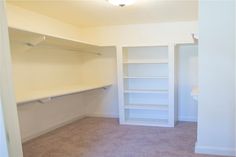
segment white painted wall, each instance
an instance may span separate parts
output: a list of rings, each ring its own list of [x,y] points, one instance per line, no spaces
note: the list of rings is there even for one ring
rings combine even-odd
[[[67,124],[75,120],[77,120],[84,117],[85,115],[85,107],[84,100],[83,98],[84,94],[77,94],[73,95],[65,96],[54,98],[50,101],[45,103],[35,102],[27,103],[18,105],[18,109],[19,119],[21,131],[22,141],[24,142],[28,140],[36,137],[63,125]]]
[[[199,34],[200,38],[199,43],[199,79],[200,91],[198,107],[198,134],[196,148],[196,152],[203,153],[230,155],[235,155],[235,109],[234,111],[235,103],[235,32],[235,1],[206,1],[202,0],[200,3],[200,9]]]
[[[7,3],[7,10],[8,26],[10,27],[37,33],[61,38],[70,39],[81,41],[85,41],[82,36],[80,28],[74,26],[43,15],[39,14],[33,12]]]
[[[94,78],[96,78],[96,80],[100,80],[102,82],[106,83],[106,81],[112,82],[113,86],[106,89],[103,89],[86,92],[85,95],[86,115],[88,116],[103,117],[118,117],[118,107],[117,74],[116,54],[116,50],[115,47],[107,47],[103,49],[102,57],[98,58],[94,60],[87,60],[87,64],[82,66],[84,70],[85,68],[83,75],[85,75],[88,79],[95,80]],[[100,75],[96,74],[100,72]],[[86,70],[86,69],[90,69],[91,70]],[[89,72],[90,74],[86,73]]]
[[[127,46],[131,46],[164,45],[168,45],[168,43],[192,43],[193,41],[191,37],[191,32],[197,32],[198,26],[196,21],[191,21],[189,22],[179,22],[165,23],[147,24],[125,25],[115,26],[99,27],[87,28],[82,30],[82,33],[85,40],[92,43],[96,43],[100,45],[112,45]]]
[[[191,92],[192,88],[198,86],[198,45],[189,44],[185,44],[183,45],[178,45],[177,52],[176,52],[178,63],[177,72],[178,70],[178,119],[181,121],[197,121],[197,102],[192,99]]]

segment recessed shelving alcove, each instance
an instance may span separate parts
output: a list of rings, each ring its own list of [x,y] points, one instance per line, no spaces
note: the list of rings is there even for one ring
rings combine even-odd
[[[168,46],[149,46],[139,47],[141,46],[133,47],[123,47],[120,53],[122,53],[119,60],[123,62],[122,63],[120,68],[122,72],[118,75],[120,75],[120,108],[120,120],[121,124],[137,125],[158,126],[174,126],[175,121],[174,98],[173,99],[174,91],[174,85],[173,52],[173,46],[166,45]]]

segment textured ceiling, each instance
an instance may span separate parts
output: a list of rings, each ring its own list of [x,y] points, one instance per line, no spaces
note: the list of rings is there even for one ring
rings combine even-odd
[[[197,20],[198,16],[198,0],[136,0],[136,3],[130,6],[122,7],[114,6],[110,4],[105,0],[7,0],[8,3],[54,18],[80,27],[92,27],[101,26],[116,25],[137,24],[152,23],[165,22],[188,21]]]

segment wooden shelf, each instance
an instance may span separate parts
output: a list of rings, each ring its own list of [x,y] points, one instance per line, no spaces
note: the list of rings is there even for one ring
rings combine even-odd
[[[157,110],[164,111],[168,111],[168,104],[128,104],[124,105],[124,108],[127,109],[137,109],[152,110]]]
[[[140,76],[124,76],[124,79],[168,79],[168,76],[156,76],[150,77],[146,76],[148,77]]]
[[[146,58],[146,60],[144,59],[142,60],[128,60],[123,62],[123,64],[168,64],[168,60],[167,59],[163,59],[155,60],[151,59],[147,60]]]
[[[167,127],[169,126],[168,121],[167,119],[155,119],[139,118],[129,118],[125,120],[124,124],[131,125],[139,125],[144,126],[142,125],[149,126],[154,126]]]
[[[92,90],[103,88],[106,88],[112,85],[113,84],[103,84],[103,85],[85,86],[81,86],[67,87],[63,89],[50,90],[44,91],[46,90],[38,91],[33,91],[29,93],[24,94],[17,96],[16,97],[17,104],[19,104],[29,102],[36,101],[44,99],[56,97],[73,94],[87,91]]]
[[[125,90],[124,93],[168,93],[168,90],[135,90],[131,89],[133,90]]]

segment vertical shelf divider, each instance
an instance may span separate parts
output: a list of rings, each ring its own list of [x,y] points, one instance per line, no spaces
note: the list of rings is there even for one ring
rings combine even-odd
[[[121,46],[117,46],[116,49],[117,49],[116,54],[117,52],[117,71],[118,75],[117,73],[118,85],[118,95],[119,111],[119,118],[120,124],[124,124],[125,120],[124,102],[124,92],[123,83],[124,85],[123,80],[123,51]]]
[[[176,80],[175,73],[175,46],[174,44],[170,44],[169,47],[168,53],[169,59],[169,124],[172,128],[173,127],[175,126],[176,116],[176,111],[177,111],[175,107],[176,106],[175,103],[176,98],[175,97],[176,92],[175,91],[175,85],[176,83],[175,78]]]

